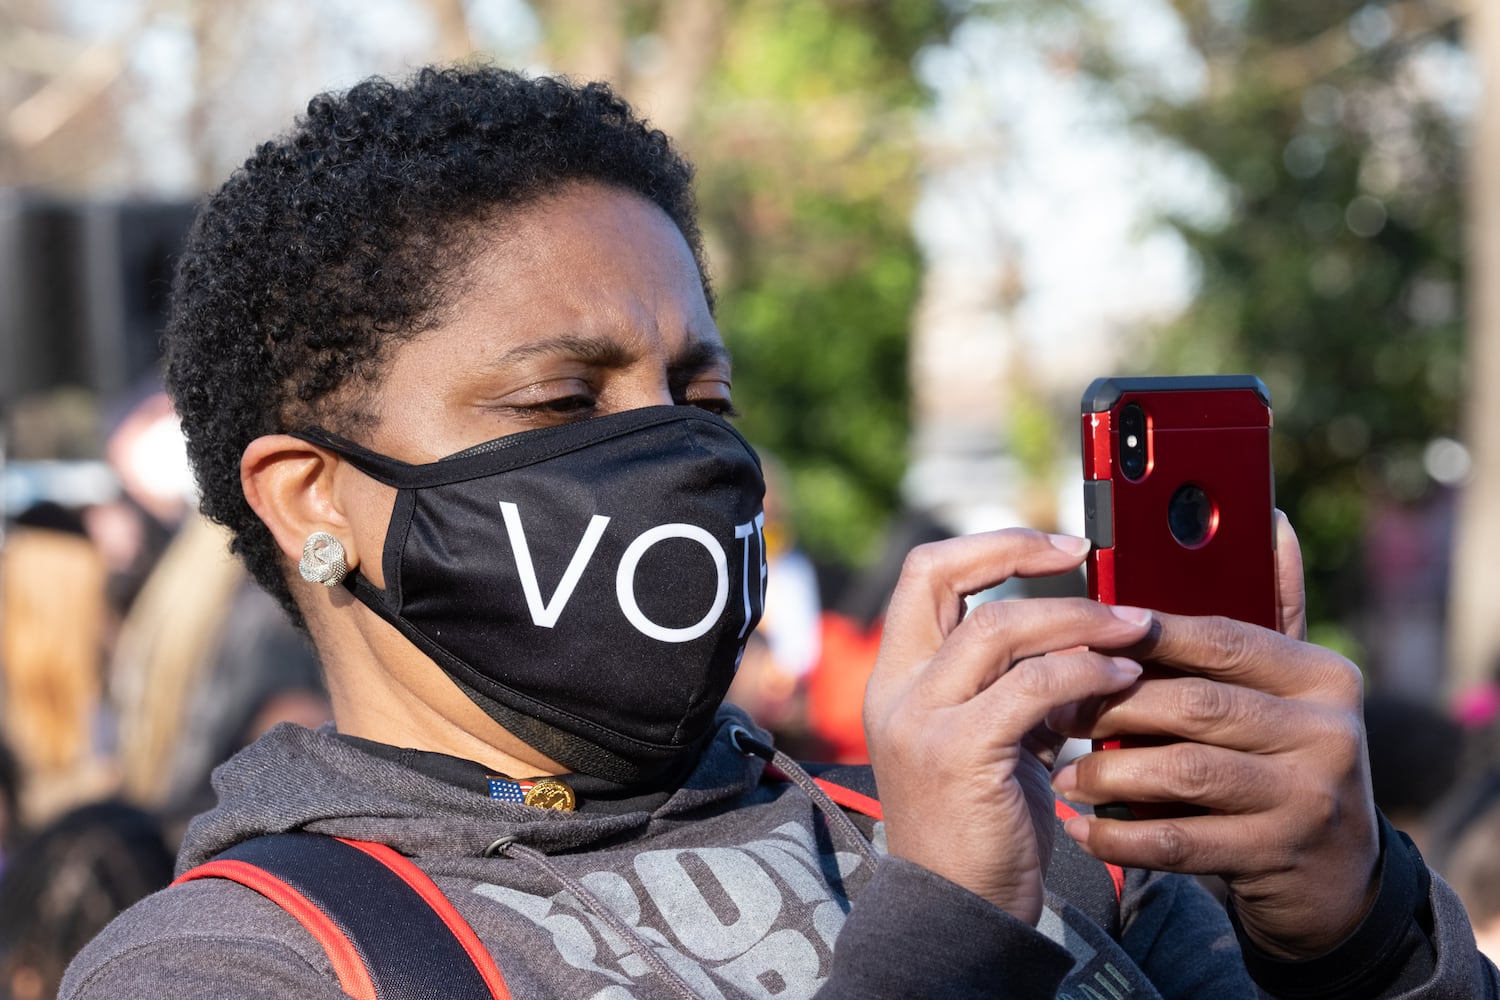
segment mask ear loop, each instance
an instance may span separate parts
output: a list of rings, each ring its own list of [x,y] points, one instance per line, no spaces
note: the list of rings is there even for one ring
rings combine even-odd
[[[290,432],[291,436],[331,451],[348,461],[365,474],[386,485],[398,488],[423,485],[421,471],[424,467],[402,462],[371,450],[355,442],[319,428]]]

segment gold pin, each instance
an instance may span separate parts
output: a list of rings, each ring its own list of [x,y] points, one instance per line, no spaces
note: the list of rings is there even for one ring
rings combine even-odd
[[[576,798],[574,791],[565,783],[555,778],[542,778],[535,781],[531,788],[525,792],[524,801],[526,805],[539,808],[569,812],[575,810]]]

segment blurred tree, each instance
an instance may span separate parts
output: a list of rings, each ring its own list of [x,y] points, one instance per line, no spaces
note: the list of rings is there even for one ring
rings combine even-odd
[[[562,70],[609,79],[681,144],[699,168],[699,199],[715,272],[720,324],[735,355],[735,386],[747,438],[780,457],[790,472],[798,507],[796,522],[803,546],[822,558],[857,562],[873,553],[882,528],[898,504],[908,433],[907,342],[922,264],[910,234],[909,215],[917,181],[915,127],[921,96],[910,63],[918,47],[940,38],[948,28],[949,8],[919,0],[643,0],[622,3],[569,0],[536,7],[545,24],[550,63]]]
[[[37,188],[74,193],[94,190],[110,181],[119,164],[112,155],[121,141],[118,83],[125,71],[127,54],[149,13],[128,20],[117,34],[88,40],[70,33],[48,0],[5,0],[0,3],[0,141],[0,187]]]
[[[0,0],[0,95],[8,99],[0,142],[0,183],[73,187],[89,193],[193,193],[215,186],[263,136],[283,127],[317,89],[346,86],[369,72],[399,74],[420,63],[490,53],[498,60],[608,80],[677,141],[699,167],[700,200],[719,294],[721,323],[737,357],[736,380],[746,434],[787,464],[797,497],[802,544],[824,558],[853,561],[870,551],[897,502],[908,428],[907,340],[920,266],[907,219],[917,183],[915,129],[922,93],[912,77],[912,55],[947,30],[951,7],[922,0],[559,0],[545,3],[486,5],[460,0],[389,0],[372,14],[355,0],[130,0],[89,13],[56,0]]]
[[[1196,300],[1183,316],[1146,346],[1144,370],[1166,372],[1257,372],[1269,383],[1275,406],[1278,498],[1298,528],[1308,566],[1312,620],[1325,623],[1350,621],[1364,597],[1358,543],[1372,503],[1418,503],[1446,476],[1429,447],[1456,435],[1465,382],[1461,304],[1464,243],[1460,199],[1465,121],[1434,81],[1461,59],[1456,40],[1458,13],[1448,0],[1333,0],[1313,5],[1295,0],[1248,0],[1231,4],[1172,0],[1205,74],[1196,97],[1168,100],[1137,89],[1133,116],[1139,127],[1197,152],[1228,185],[1233,209],[1223,225],[1172,219],[1197,256],[1202,272]],[[1095,39],[1086,65],[1109,80],[1121,77],[1102,40]]]

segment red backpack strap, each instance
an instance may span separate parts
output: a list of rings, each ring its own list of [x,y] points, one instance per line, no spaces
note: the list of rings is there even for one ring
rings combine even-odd
[[[835,803],[844,808],[878,820],[883,820],[883,808],[878,800],[853,789],[822,778],[813,778],[813,780]]]
[[[378,996],[363,957],[342,927],[299,890],[266,870],[245,861],[219,858],[195,867],[176,879],[172,884],[177,885],[203,878],[223,878],[247,886],[269,899],[298,920],[317,940],[329,958],[342,991],[359,1000],[377,1000]]]
[[[296,918],[325,949],[343,991],[359,1000],[424,1000],[433,996],[509,1000],[510,995],[499,970],[467,922],[429,878],[409,860],[384,845],[304,833],[282,833],[244,842],[179,877],[173,885],[204,878],[226,878],[259,892]]]

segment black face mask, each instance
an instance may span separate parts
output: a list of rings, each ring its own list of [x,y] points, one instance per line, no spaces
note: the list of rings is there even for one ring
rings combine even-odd
[[[364,473],[398,490],[383,554],[384,591],[352,571],[344,586],[436,662],[476,703],[511,733],[572,770],[628,783],[656,775],[706,736],[762,611],[765,580],[761,471],[752,447],[721,418],[687,406],[659,406],[510,435],[429,464],[407,465],[317,429],[296,435],[346,458]]]

